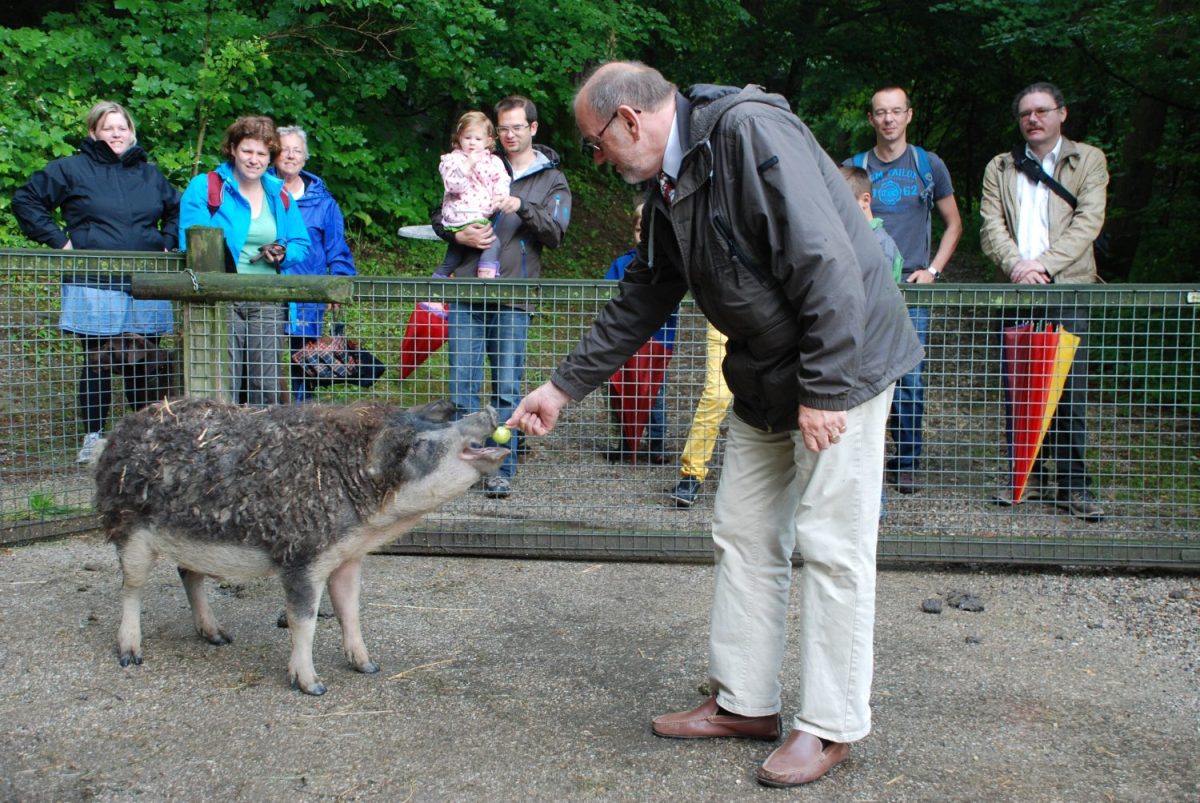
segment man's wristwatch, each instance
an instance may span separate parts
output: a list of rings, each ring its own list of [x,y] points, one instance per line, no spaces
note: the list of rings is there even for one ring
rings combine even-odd
[[[932,275],[935,282],[939,280],[942,272],[932,267],[927,267],[926,270]]]

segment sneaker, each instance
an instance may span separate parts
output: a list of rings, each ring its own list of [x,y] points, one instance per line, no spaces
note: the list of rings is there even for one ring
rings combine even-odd
[[[693,477],[685,476],[679,480],[670,496],[676,506],[682,508],[689,508],[694,504],[700,488],[701,481]]]
[[[499,499],[507,498],[511,492],[511,488],[507,478],[500,476],[488,476],[483,481],[483,486],[485,494],[488,498]]]
[[[1062,489],[1058,492],[1055,503],[1059,510],[1069,513],[1072,516],[1090,522],[1100,522],[1104,517],[1103,511],[1090,491],[1086,489],[1072,490]]]
[[[103,432],[96,432],[87,434],[78,453],[76,462],[80,464],[85,464],[90,462],[103,436]]]

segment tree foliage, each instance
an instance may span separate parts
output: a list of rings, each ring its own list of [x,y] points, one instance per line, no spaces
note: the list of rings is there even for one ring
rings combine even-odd
[[[468,108],[488,110],[505,93],[526,93],[540,106],[539,140],[560,150],[579,200],[567,251],[596,264],[627,240],[625,209],[633,196],[615,180],[592,171],[577,150],[570,104],[579,76],[593,64],[612,58],[637,58],[653,64],[682,86],[695,82],[755,83],[785,95],[837,160],[872,143],[864,111],[874,86],[892,82],[910,87],[915,110],[910,139],[940,153],[949,165],[969,232],[959,257],[971,260],[980,177],[988,158],[1020,141],[1009,105],[1016,90],[1035,80],[1052,80],[1068,95],[1067,135],[1104,148],[1112,170],[1109,225],[1119,256],[1109,278],[1163,281],[1196,279],[1200,236],[1191,222],[1200,214],[1196,93],[1200,12],[1182,0],[953,0],[926,4],[889,0],[650,0],[562,0],[550,4],[525,0],[265,0],[86,0],[55,4],[42,17],[26,9],[13,26],[0,28],[0,85],[5,97],[0,117],[0,244],[24,244],[7,209],[12,191],[49,160],[73,152],[87,108],[100,98],[122,101],[135,113],[141,143],[177,186],[216,163],[221,132],[239,114],[264,113],[310,131],[311,168],[329,180],[360,242],[387,245],[398,224],[423,222],[441,194],[435,166],[455,117]]]

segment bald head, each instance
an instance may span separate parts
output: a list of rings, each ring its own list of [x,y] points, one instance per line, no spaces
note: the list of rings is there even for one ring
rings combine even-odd
[[[677,90],[676,86],[667,80],[655,69],[639,62],[608,62],[595,69],[582,85],[576,95],[574,106],[577,117],[581,106],[585,106],[594,116],[608,118],[621,104],[648,111],[658,109],[672,101]]]

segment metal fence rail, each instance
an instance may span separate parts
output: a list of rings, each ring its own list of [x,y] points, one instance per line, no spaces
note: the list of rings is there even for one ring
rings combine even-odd
[[[1196,377],[1200,291],[1189,287],[1149,286],[1046,288],[951,284],[907,289],[908,305],[931,310],[925,377],[924,451],[915,494],[901,494],[889,485],[878,555],[885,561],[1200,567],[1200,381]],[[708,560],[712,494],[719,480],[723,451],[718,440],[696,505],[680,510],[667,497],[680,475],[678,462],[704,378],[705,322],[689,301],[684,303],[666,381],[666,461],[611,462],[608,454],[618,441],[604,391],[568,408],[553,436],[525,439],[511,497],[500,500],[475,491],[427,518],[411,540],[390,550],[592,558]],[[58,328],[63,275],[168,273],[184,269],[182,256],[0,250],[0,541],[19,541],[94,528],[89,472],[75,461],[83,436],[76,411],[77,381],[85,356],[79,338]],[[1047,502],[999,508],[990,501],[1009,478],[1000,329],[1011,319],[1041,320],[1062,306],[1079,309],[1088,326],[1087,463],[1104,518],[1096,523],[1074,518]],[[353,300],[337,312],[350,334],[389,368],[371,388],[335,385],[314,390],[315,401],[339,402],[368,397],[407,406],[449,396],[445,346],[403,380],[397,374],[408,319],[418,301],[525,304],[535,309],[528,340],[526,390],[546,379],[614,291],[605,281],[503,282],[361,278],[353,280]],[[226,388],[224,302],[193,303],[186,292],[175,304],[176,329],[160,343],[179,354],[191,387]],[[120,371],[113,376],[114,419],[124,412]]]

